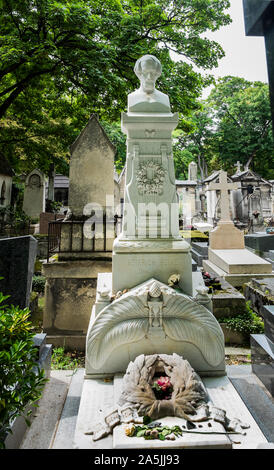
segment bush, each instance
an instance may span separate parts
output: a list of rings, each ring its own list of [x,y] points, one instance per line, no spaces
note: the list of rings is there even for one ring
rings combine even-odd
[[[32,332],[33,328],[29,320],[29,309],[22,310],[18,307],[1,305],[7,297],[0,293],[0,448],[4,448],[4,443],[7,433],[11,432],[11,424],[16,417],[23,414],[27,405],[32,405],[40,398],[43,387],[47,379],[44,376],[44,371],[39,368],[37,364],[37,350],[34,345],[33,340],[34,333]],[[29,424],[28,418],[24,415],[25,421]],[[31,414],[31,409],[27,414]]]
[[[264,331],[264,323],[262,319],[252,310],[250,306],[250,302],[246,302],[246,307],[245,311],[241,314],[237,316],[233,317],[227,317],[218,319],[218,323],[224,323],[229,329],[240,332],[244,335],[249,343],[250,334],[262,334]]]
[[[43,294],[45,289],[45,285],[46,279],[44,276],[38,275],[34,275],[32,279],[32,289],[34,292],[38,292],[39,294]]]

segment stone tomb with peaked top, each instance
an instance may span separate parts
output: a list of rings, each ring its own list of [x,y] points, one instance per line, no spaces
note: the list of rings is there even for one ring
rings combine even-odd
[[[43,320],[43,326],[48,335],[48,340],[55,346],[64,346],[68,349],[84,350],[91,309],[96,298],[97,274],[103,271],[107,272],[111,271],[112,249],[114,234],[113,204],[114,198],[114,160],[115,148],[107,136],[96,115],[92,115],[84,128],[71,147],[69,198],[69,214],[60,224],[60,239],[58,259],[43,264],[43,273],[46,278],[44,315]],[[95,233],[91,222],[96,218]],[[109,223],[103,224],[105,213]]]
[[[135,64],[135,71],[141,82],[140,88],[129,96],[127,113],[122,113],[122,128],[127,136],[127,158],[125,187],[123,229],[121,234],[113,243],[113,273],[99,273],[95,305],[92,310],[87,336],[85,377],[74,439],[74,447],[92,449],[117,448],[146,448],[147,440],[125,436],[124,424],[129,422],[134,409],[120,409],[122,379],[136,362],[140,380],[146,382],[143,369],[138,370],[139,358],[167,358],[167,364],[178,359],[187,362],[191,370],[203,378],[206,389],[220,408],[229,404],[228,396],[233,388],[226,377],[225,362],[224,337],[221,327],[212,313],[212,304],[200,272],[192,272],[190,246],[180,237],[178,223],[178,211],[172,151],[172,130],[177,126],[178,116],[170,111],[168,96],[155,90],[155,82],[161,73],[161,64],[154,56],[144,56]],[[186,433],[183,438],[175,442],[149,441],[151,448],[175,448],[232,448],[232,443],[221,424],[215,421],[212,428],[215,434],[202,432],[193,436]],[[235,399],[235,390],[231,397],[233,404],[233,417],[236,408],[240,405],[239,419],[243,419],[256,435],[257,442],[266,442],[239,398]],[[181,421],[174,411],[169,422]],[[247,442],[241,432],[241,442]],[[186,385],[177,390],[185,390]],[[120,414],[124,420],[121,425]],[[219,414],[226,414],[219,409]]]
[[[219,174],[219,182],[209,184],[209,190],[214,190],[219,189],[221,194],[220,198],[221,204],[221,219],[215,229],[210,232],[209,239],[208,260],[203,260],[203,266],[206,271],[215,272],[218,276],[222,276],[234,286],[240,286],[251,277],[272,276],[272,265],[268,262],[246,249],[244,242],[244,233],[235,227],[230,218],[229,201],[229,191],[236,188],[237,183],[229,183],[227,180],[227,173],[222,170]]]

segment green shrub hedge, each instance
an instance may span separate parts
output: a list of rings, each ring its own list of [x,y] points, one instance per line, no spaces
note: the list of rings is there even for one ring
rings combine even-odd
[[[46,279],[44,276],[38,275],[34,275],[32,279],[32,290],[41,294],[43,294],[45,289],[45,285]]]
[[[19,415],[23,415],[28,425],[30,423],[24,413],[27,405],[34,405],[41,395],[42,389],[47,379],[44,376],[44,371],[38,367],[37,361],[38,359],[37,349],[34,345],[33,340],[33,328],[29,319],[29,309],[22,309],[12,306],[5,306],[3,303],[8,296],[4,296],[0,291],[0,448],[5,448],[4,443],[7,433],[11,432],[11,425],[14,419]],[[31,409],[27,414],[31,414]]]

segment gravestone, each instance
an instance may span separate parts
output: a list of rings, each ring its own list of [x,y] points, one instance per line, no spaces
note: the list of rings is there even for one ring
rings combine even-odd
[[[0,277],[5,278],[0,281],[0,291],[5,295],[10,295],[10,297],[4,302],[10,305],[19,305],[20,308],[24,308],[29,306],[30,296],[32,285],[32,279],[34,271],[34,265],[36,257],[37,245],[37,240],[31,236],[21,236],[23,237],[18,237],[3,239],[0,240]]]
[[[87,124],[70,148],[71,152],[69,179],[69,196],[68,200],[69,208],[68,214],[60,224],[59,246],[58,261],[43,263],[42,271],[46,278],[45,293],[45,304],[43,316],[43,327],[48,336],[48,341],[56,347],[63,346],[67,349],[84,350],[91,309],[95,301],[98,272],[111,270],[112,255],[111,251],[114,238],[114,162],[115,148],[107,136],[96,115],[92,115]],[[104,232],[103,218],[106,213],[109,219]],[[94,211],[97,219],[93,232],[92,221],[94,217]]]
[[[197,164],[193,161],[189,163],[188,168],[188,180],[193,181],[197,181]]]
[[[218,276],[222,276],[230,283],[235,286],[241,286],[247,278],[265,275],[272,275],[272,265],[268,262],[246,249],[244,243],[244,233],[235,227],[230,218],[228,189],[235,189],[237,183],[228,183],[226,172],[222,171],[220,173],[219,183],[209,184],[209,190],[218,188],[221,192],[221,218],[216,228],[210,232],[209,241],[208,260],[203,260],[203,266],[206,271],[215,272]]]
[[[25,182],[25,186],[23,204],[23,211],[30,217],[35,219],[39,219],[41,213],[45,211],[45,178],[43,173],[39,169],[34,169],[27,177]]]
[[[84,217],[86,204],[94,204],[100,206],[104,209],[108,206],[107,199],[107,194],[113,199],[114,191],[114,176],[113,178],[115,148],[107,136],[96,115],[94,113],[90,118],[87,124],[70,148],[71,152],[69,179],[69,196],[68,201],[69,209],[75,219]]]

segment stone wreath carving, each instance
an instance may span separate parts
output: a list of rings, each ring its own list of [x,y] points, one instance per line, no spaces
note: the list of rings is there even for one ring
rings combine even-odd
[[[202,305],[183,294],[179,294],[173,289],[158,281],[151,280],[124,294],[103,309],[96,318],[90,331],[87,342],[87,355],[93,368],[98,370],[103,365],[119,346],[140,341],[153,330],[157,328],[163,330],[166,336],[175,341],[186,341],[197,346],[207,363],[214,367],[220,364],[224,357],[224,339],[221,327],[211,312]]]
[[[177,354],[171,355],[164,354],[144,355],[139,355],[134,361],[129,363],[123,379],[121,394],[116,406],[101,416],[101,420],[95,423],[91,423],[85,433],[92,435],[94,441],[101,439],[112,433],[115,426],[129,423],[142,424],[144,415],[150,417],[152,421],[169,416],[176,416],[192,423],[212,420],[222,424],[224,428],[224,433],[247,434],[243,430],[249,428],[249,424],[243,423],[237,418],[228,418],[225,410],[217,407],[211,402],[204,386],[199,376],[185,359]],[[173,388],[172,397],[168,400],[160,400],[156,398],[152,386],[153,380],[160,374],[164,374],[169,378]],[[206,430],[203,434],[212,433]]]
[[[187,360],[174,353],[173,355],[141,355],[136,358],[135,361],[130,363],[124,376],[121,396],[118,403],[121,406],[126,404],[137,407],[138,415],[142,416],[146,415],[153,419],[153,420],[167,416],[176,416],[185,419],[189,421],[202,419],[202,414],[207,416],[204,405],[208,402],[208,395],[199,377]],[[171,398],[167,400],[163,399],[157,400],[152,386],[155,376],[164,375],[170,378],[173,389]]]
[[[136,175],[137,184],[138,190],[141,194],[145,194],[150,195],[157,194],[161,195],[163,192],[163,184],[165,177],[166,170],[160,164],[153,161],[149,161],[139,165]],[[150,170],[154,174],[151,178],[147,175]]]

